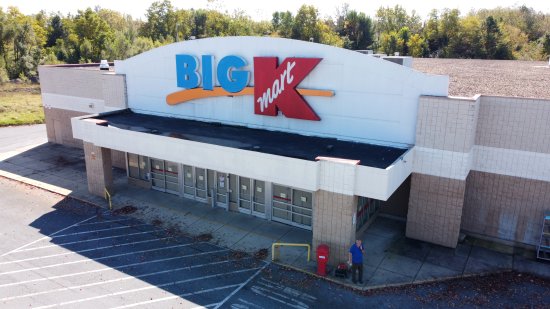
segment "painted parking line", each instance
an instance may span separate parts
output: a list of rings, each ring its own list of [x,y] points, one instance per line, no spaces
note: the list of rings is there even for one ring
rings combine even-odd
[[[23,252],[41,249],[54,247],[63,246],[74,244],[79,244],[87,242],[117,238],[130,236],[141,235],[150,233],[151,235],[156,236],[152,233],[156,233],[166,231],[162,229],[157,229],[159,230],[155,230],[139,232],[126,234],[111,236],[102,237],[90,239],[74,241],[56,244],[53,244],[44,246],[27,248],[23,249],[13,252],[11,253],[19,252]]]
[[[313,296],[294,289],[276,282],[262,278],[249,289],[256,294],[284,305],[291,308],[300,309],[306,309],[311,307],[307,303],[313,303],[318,299]]]
[[[217,274],[182,280],[149,286],[139,288],[104,294],[91,297],[73,300],[39,307],[35,307],[35,309],[42,309],[62,306],[67,305],[75,304],[88,301],[96,300],[108,297],[116,296],[153,289],[185,283],[202,280],[215,278],[217,277],[224,276],[241,273],[252,271],[260,269],[260,270],[265,266],[258,268],[252,268],[244,269]],[[195,293],[204,293],[205,289],[201,291],[192,293],[187,293],[190,294],[185,296],[193,295]],[[241,286],[241,284],[231,285],[232,286]],[[221,289],[218,287],[211,290]],[[224,288],[228,288],[231,286],[227,286]]]
[[[50,238],[59,233],[78,225],[79,224],[86,222],[96,217],[96,215],[93,216],[88,218],[74,224],[62,229],[43,237],[31,242],[12,250],[1,255],[0,256],[1,257],[3,257],[17,251],[27,247],[33,244],[46,239]]]
[[[204,252],[193,254],[179,256],[154,260],[141,262],[127,264],[115,267],[107,267],[99,269],[81,272],[74,273],[55,276],[45,277],[24,281],[9,283],[0,285],[0,288],[38,282],[70,277],[75,276],[82,275],[111,270],[120,270],[126,268],[145,265],[148,264],[158,263],[193,257],[215,253],[226,252],[230,250],[228,249],[215,250],[217,251]]]
[[[244,282],[241,284],[231,293],[216,306],[215,309],[217,309],[219,308],[224,304],[232,297],[237,293],[252,280],[259,274],[260,274],[262,270],[266,268],[270,263],[268,262],[262,267],[258,269],[259,270],[255,273],[249,278]]]
[[[56,235],[50,238],[54,239],[52,238],[58,238],[86,234],[115,230],[123,229],[127,228],[131,228],[148,225],[149,224],[143,223],[141,224],[132,225],[124,226],[114,227],[89,231],[76,232],[67,234],[57,235]]]
[[[178,245],[171,246],[160,248],[143,250],[119,254],[108,256],[101,257],[93,259],[84,259],[80,260],[61,263],[43,266],[37,267],[28,268],[19,270],[11,271],[0,273],[0,275],[5,275],[24,272],[56,267],[61,266],[65,266],[65,265],[81,263],[91,261],[95,261],[124,256],[137,254],[142,253],[158,251],[165,250],[193,245],[200,243],[194,243]]]
[[[143,274],[102,281],[79,285],[38,292],[21,295],[6,297],[0,299],[0,301],[6,301],[23,298],[30,297],[64,291],[73,290],[79,290],[83,288],[95,286],[105,284],[124,281],[139,278],[143,278],[163,274],[185,270],[189,270],[208,266],[224,264],[225,263],[234,262],[237,260],[227,260],[223,261],[220,261],[189,266],[175,268]]]
[[[171,296],[152,300],[140,302],[132,304],[115,307],[110,308],[112,309],[121,309],[134,307],[138,306],[147,305],[158,302],[169,300],[186,297],[196,295],[227,289],[239,286],[239,284],[230,285],[219,287],[203,290],[195,292],[188,293],[176,295]],[[208,308],[219,305],[217,303],[204,306],[193,307],[195,308]]]
[[[100,224],[109,223],[117,223],[124,222],[132,220],[136,220],[132,218],[126,218],[126,219],[108,220],[92,222],[79,224],[78,226],[83,226]]]
[[[116,248],[126,246],[144,243],[159,241],[169,239],[173,237],[165,237],[163,238],[159,238],[147,240],[131,242],[129,243],[117,244],[113,245],[81,250],[75,251],[66,252],[55,254],[49,255],[30,258],[11,261],[4,262],[0,262],[0,265],[5,265],[23,262],[42,259],[62,256],[66,256],[74,254],[78,254],[88,252],[106,249]]]

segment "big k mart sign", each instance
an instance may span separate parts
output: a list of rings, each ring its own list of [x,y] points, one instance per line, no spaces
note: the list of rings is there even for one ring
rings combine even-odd
[[[176,58],[177,86],[186,89],[169,94],[166,98],[167,103],[171,105],[179,104],[206,97],[254,95],[254,113],[259,115],[272,116],[277,116],[280,111],[286,118],[320,121],[319,117],[303,97],[306,96],[333,96],[334,92],[330,90],[320,90],[299,88],[298,86],[311,71],[321,62],[323,58],[304,58],[290,57],[283,60],[279,65],[278,57],[254,57],[254,86],[250,86],[251,72],[244,69],[248,64],[244,58],[232,55],[223,57],[216,65],[213,55],[202,55],[200,62],[196,56],[185,54],[178,54]],[[220,86],[215,86],[216,79]]]

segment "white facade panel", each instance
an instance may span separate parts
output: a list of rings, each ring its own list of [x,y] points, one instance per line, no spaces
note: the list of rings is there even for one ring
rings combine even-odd
[[[417,107],[420,95],[433,95],[446,96],[448,92],[448,77],[428,75],[384,60],[343,49],[320,44],[285,39],[254,37],[223,37],[181,42],[158,48],[123,61],[117,61],[115,67],[117,73],[126,75],[129,108],[137,112],[182,118],[224,123],[259,128],[372,143],[404,146],[414,144]],[[277,56],[281,62],[288,57],[318,57],[324,58],[297,88],[333,90],[335,97],[304,97],[320,117],[321,121],[289,119],[281,115],[275,117],[263,116],[254,114],[253,96],[204,98],[173,106],[166,104],[166,95],[183,89],[177,87],[175,58],[176,54],[188,54],[199,58],[203,55],[213,55],[216,63],[225,56],[232,55],[243,57],[248,63],[246,69],[252,73],[249,86],[253,86],[253,58],[260,56]]]
[[[175,162],[275,183],[311,191],[323,190],[350,195],[357,195],[386,201],[411,172],[411,166],[399,160],[387,169],[381,169],[358,165],[342,164],[324,161],[312,161],[297,159],[197,142],[97,125],[91,121],[81,120],[87,117],[77,117],[72,119],[73,134],[75,138],[82,139],[98,146]],[[407,152],[405,161],[409,161]]]

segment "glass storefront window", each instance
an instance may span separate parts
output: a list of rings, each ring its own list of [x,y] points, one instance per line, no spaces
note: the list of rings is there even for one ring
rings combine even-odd
[[[312,223],[312,200],[313,194],[310,192],[299,190],[284,186],[273,184],[273,201],[272,216],[275,220],[300,226],[311,227]]]
[[[139,162],[138,155],[134,154],[128,153],[128,169],[129,177],[134,178],[139,178]]]
[[[135,154],[127,153],[128,165],[128,173],[129,177],[149,181],[149,158]]]
[[[358,198],[356,218],[356,230],[358,230],[366,224],[376,213],[380,207],[380,201],[378,200],[359,196]]]

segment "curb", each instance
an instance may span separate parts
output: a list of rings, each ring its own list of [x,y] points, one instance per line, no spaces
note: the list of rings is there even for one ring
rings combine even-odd
[[[24,184],[32,186],[64,197],[73,199],[96,208],[103,208],[103,207],[87,200],[77,197],[69,195],[73,191],[63,188],[59,187],[42,182],[34,180],[21,176],[15,174],[0,170],[0,177],[6,179],[18,182]]]
[[[344,286],[357,291],[367,291],[393,287],[401,287],[414,285],[418,285],[430,283],[444,282],[457,279],[461,279],[474,277],[491,275],[495,274],[508,273],[514,271],[513,269],[505,269],[492,272],[487,272],[466,274],[453,276],[449,277],[428,279],[418,281],[402,283],[387,284],[383,285],[367,286],[358,286],[358,285],[340,281],[335,279],[328,276],[321,276],[313,272],[312,272],[290,265],[279,262],[273,261],[271,262],[282,267],[287,268],[310,275],[320,279],[334,283],[339,285]]]

